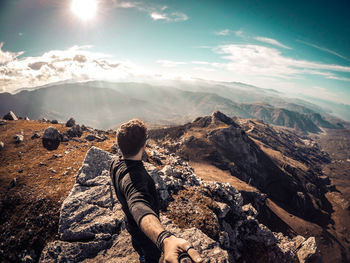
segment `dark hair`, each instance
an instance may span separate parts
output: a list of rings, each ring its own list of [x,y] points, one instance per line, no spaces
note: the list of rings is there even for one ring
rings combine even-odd
[[[139,151],[145,144],[147,139],[147,128],[144,122],[138,119],[134,119],[122,124],[117,131],[117,142],[120,149],[124,157],[130,157],[136,155]]]

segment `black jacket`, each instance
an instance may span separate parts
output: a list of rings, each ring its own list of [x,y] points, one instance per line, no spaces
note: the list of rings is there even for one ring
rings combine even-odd
[[[110,173],[113,185],[118,199],[126,216],[128,222],[128,226],[132,232],[142,232],[140,229],[140,224],[141,220],[145,215],[152,214],[159,218],[159,214],[160,204],[154,181],[153,180],[144,167],[142,161],[129,160],[118,157],[112,163],[110,169]]]

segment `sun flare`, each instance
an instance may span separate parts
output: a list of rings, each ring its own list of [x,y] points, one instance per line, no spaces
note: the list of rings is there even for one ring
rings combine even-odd
[[[97,1],[95,0],[72,0],[71,9],[73,13],[83,20],[88,20],[92,19],[95,15],[97,10]]]

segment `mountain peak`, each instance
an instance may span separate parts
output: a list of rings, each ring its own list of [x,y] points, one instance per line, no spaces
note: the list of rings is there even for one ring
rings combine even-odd
[[[218,122],[222,122],[228,125],[233,125],[231,126],[239,127],[232,119],[223,113],[219,111],[214,111],[211,116],[213,125],[214,124],[217,124]]]

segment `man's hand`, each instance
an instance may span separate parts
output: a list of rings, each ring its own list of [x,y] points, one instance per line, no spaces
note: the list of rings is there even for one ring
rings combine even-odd
[[[193,262],[198,263],[204,262],[200,255],[195,249],[191,248],[187,251],[186,251],[191,244],[187,241],[181,238],[178,238],[174,236],[170,236],[164,240],[163,246],[164,250],[164,261],[167,263],[178,263],[178,258],[181,253],[186,252],[188,253],[191,258]]]

